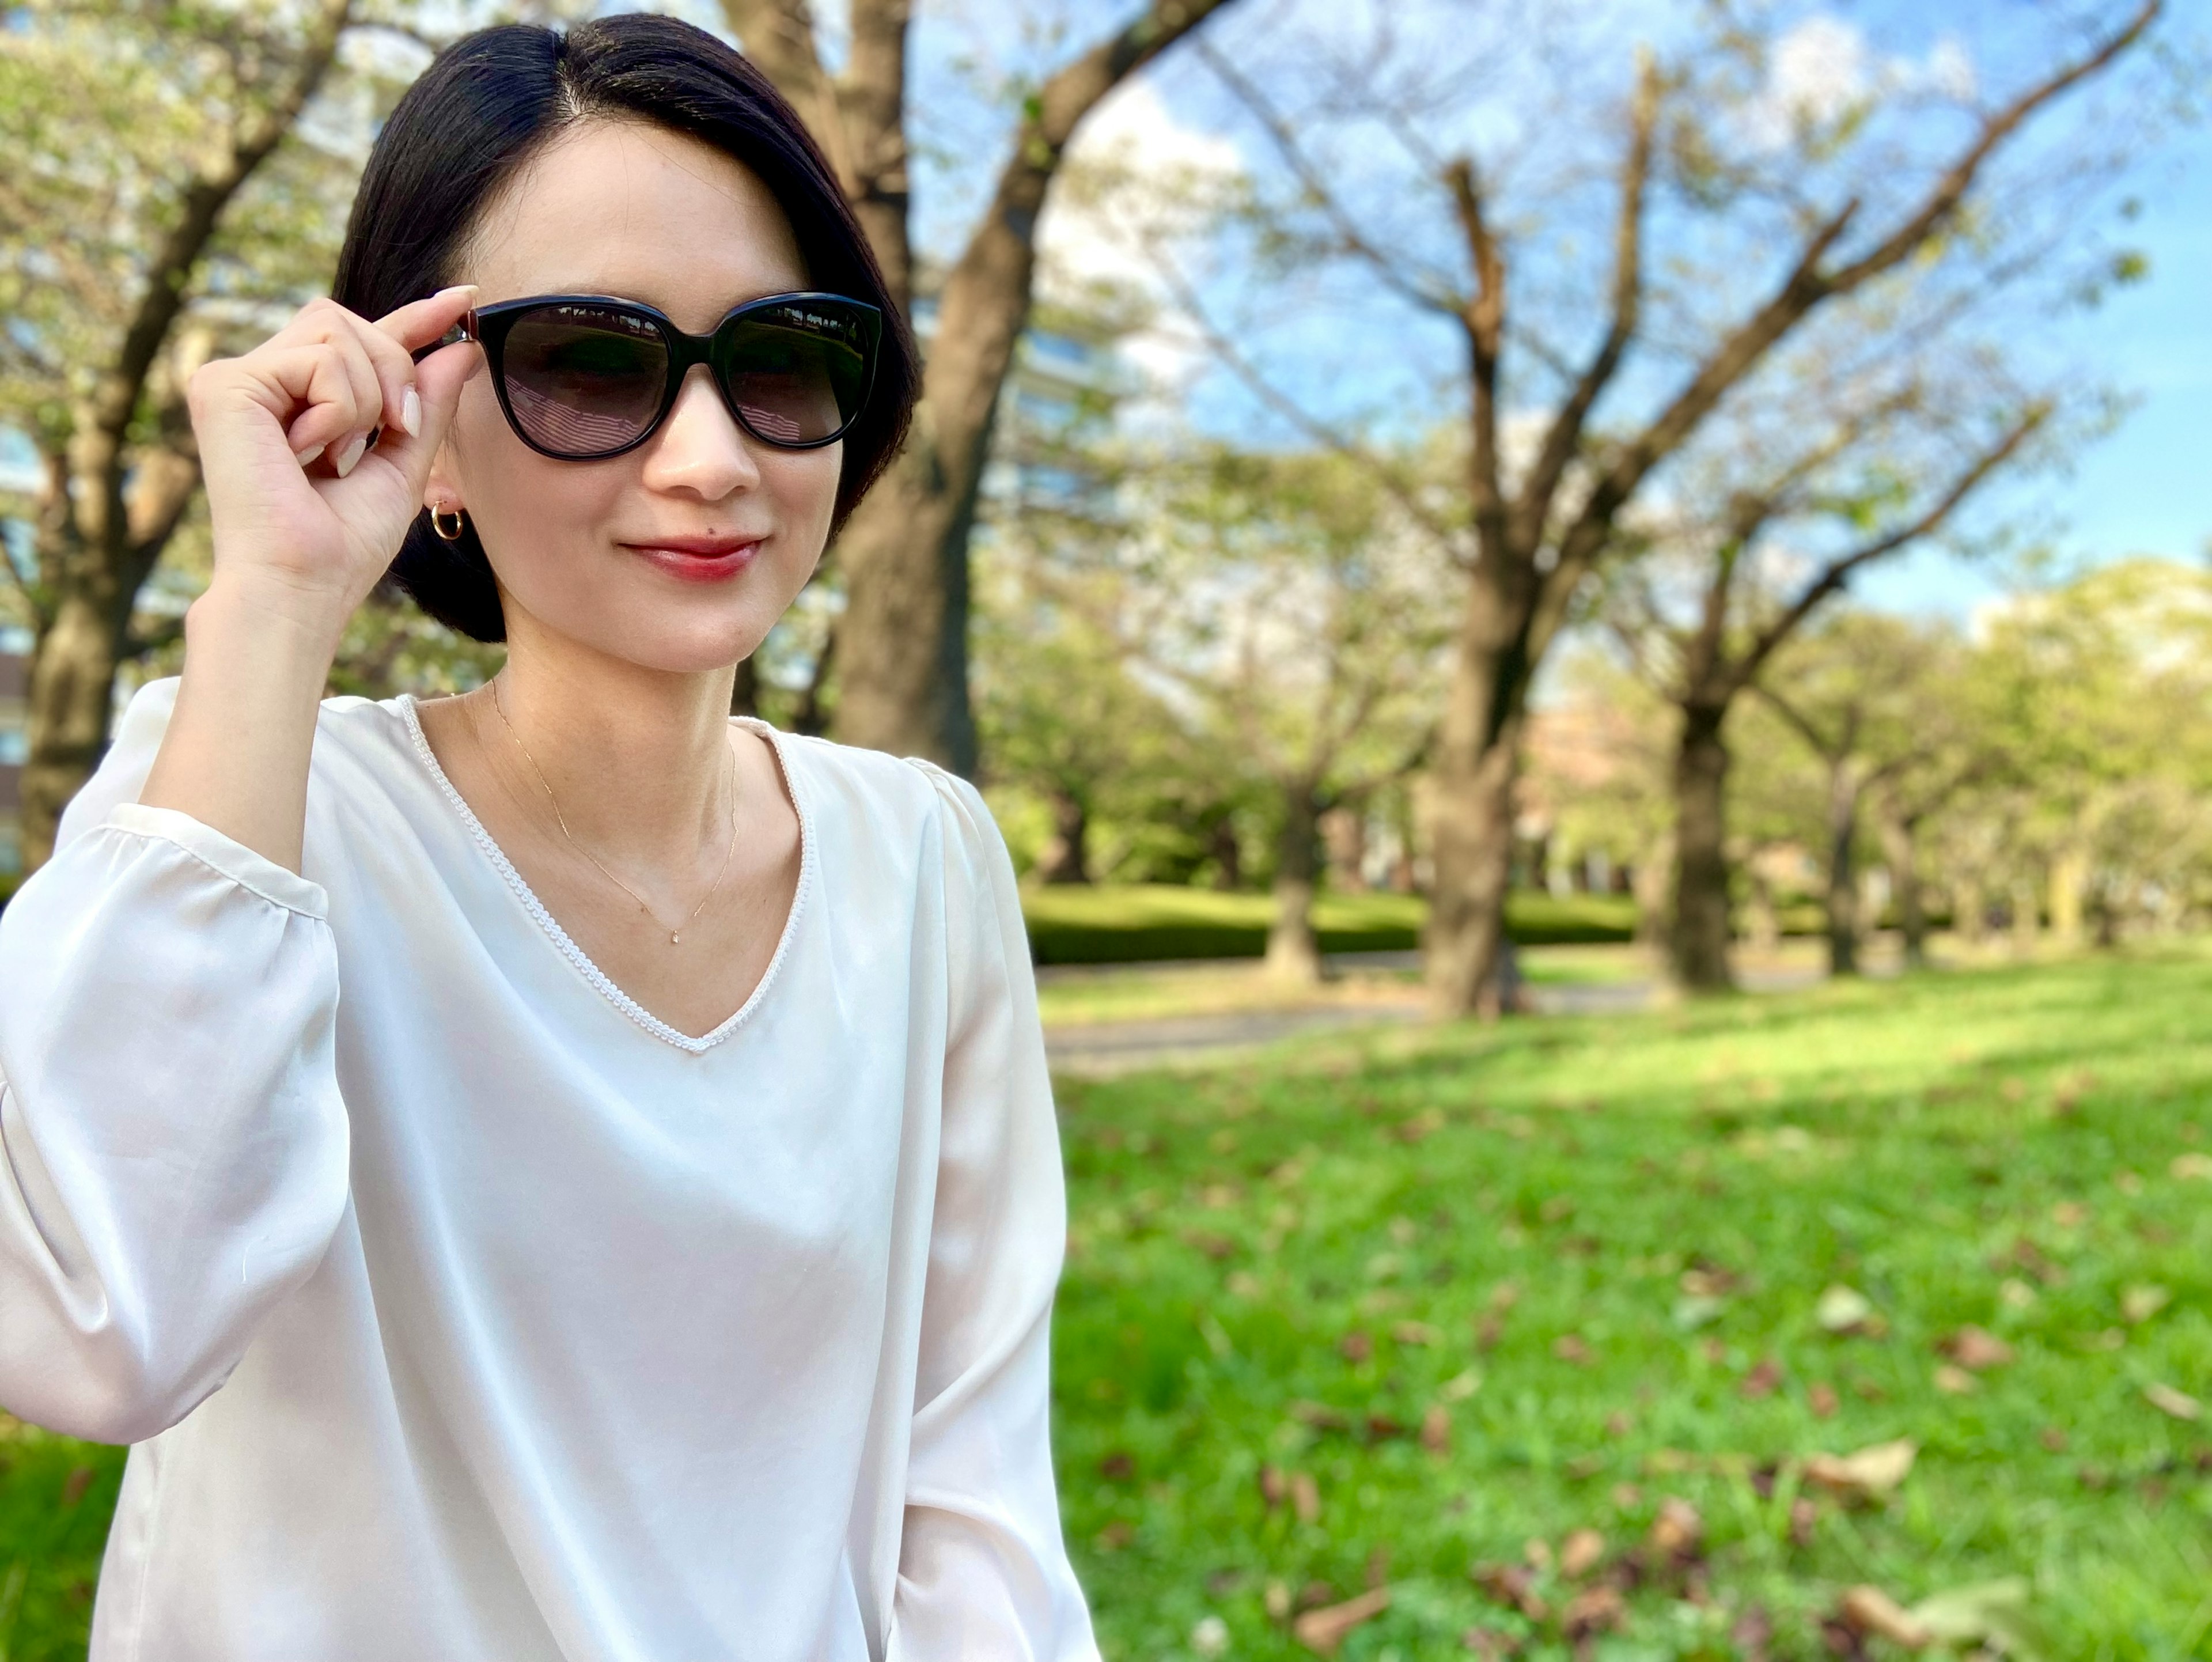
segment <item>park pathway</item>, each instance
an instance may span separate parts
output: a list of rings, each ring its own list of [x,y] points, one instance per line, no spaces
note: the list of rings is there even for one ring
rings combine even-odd
[[[1369,999],[1355,1005],[1322,1003],[1289,1008],[1224,1011],[1132,1020],[1046,1024],[1048,1057],[1054,1072],[1079,1077],[1106,1077],[1149,1068],[1226,1064],[1279,1040],[1306,1033],[1415,1022],[1425,1014],[1420,989],[1409,982],[1401,998]],[[1547,1016],[1582,1016],[1623,1014],[1650,1008],[1663,995],[1661,983],[1649,978],[1611,982],[1536,983],[1526,987],[1534,1014]],[[1793,967],[1746,969],[1739,977],[1747,992],[1768,993],[1802,989],[1825,978],[1820,971]],[[1327,960],[1330,971],[1418,969],[1419,955],[1411,952],[1334,955]],[[1063,977],[1156,973],[1188,965],[1136,963],[1110,971],[1094,966],[1046,967],[1037,971],[1041,983]]]

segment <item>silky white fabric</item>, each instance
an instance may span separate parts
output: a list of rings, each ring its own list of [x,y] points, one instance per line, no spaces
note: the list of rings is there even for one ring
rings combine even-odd
[[[408,701],[326,700],[311,766],[304,877],[287,872],[186,814],[136,803],[176,693],[165,680],[134,697],[106,762],[64,818],[59,849],[0,919],[0,1403],[33,1422],[132,1447],[95,1604],[93,1662],[927,1662],[1097,1655],[1059,1528],[1048,1437],[1048,1321],[1065,1240],[1063,1178],[1027,946],[1006,848],[974,788],[934,767],[769,729],[801,820],[801,871],[790,916],[761,987],[726,1024],[696,1040],[659,1023],[606,981],[546,914],[440,771]]]

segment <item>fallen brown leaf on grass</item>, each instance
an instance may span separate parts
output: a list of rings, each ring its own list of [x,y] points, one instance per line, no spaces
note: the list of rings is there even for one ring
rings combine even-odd
[[[1413,1346],[1432,1346],[1441,1342],[1442,1336],[1436,1328],[1424,1322],[1409,1320],[1396,1324],[1392,1331],[1393,1338],[1401,1344]]]
[[[1109,1523],[1096,1537],[1095,1543],[1099,1549],[1109,1552],[1115,1551],[1129,1544],[1134,1538],[1134,1525],[1127,1520],[1116,1519]]]
[[[2088,1208],[2081,1202],[2069,1201],[2057,1203],[2052,1207],[2051,1214],[2053,1223],[2063,1228],[2078,1228],[2087,1222],[2090,1215]]]
[[[1610,1586],[1599,1586],[1582,1590],[1567,1604],[1561,1613],[1562,1634],[1571,1641],[1581,1641],[1601,1632],[1619,1630],[1626,1620],[1626,1605],[1620,1592]]]
[[[1602,1559],[1606,1545],[1605,1537],[1594,1528],[1583,1527],[1571,1531],[1563,1541],[1559,1549],[1559,1563],[1561,1573],[1570,1579],[1578,1579],[1594,1568]]]
[[[2201,1417],[2202,1405],[2196,1397],[2162,1383],[2154,1383],[2144,1388],[2144,1397],[2161,1412],[2179,1420],[2194,1422]]]
[[[1479,1563],[1470,1568],[1470,1577],[1483,1592],[1498,1604],[1515,1610],[1532,1622],[1542,1622],[1548,1614],[1548,1606],[1534,1590],[1533,1572],[1518,1565]]]
[[[1548,1571],[1556,1561],[1551,1544],[1542,1537],[1530,1537],[1523,1544],[1523,1557],[1531,1568],[1540,1572]]]
[[[1851,1501],[1881,1501],[1896,1489],[1909,1475],[1917,1455],[1917,1444],[1908,1439],[1867,1446],[1844,1457],[1817,1452],[1806,1460],[1802,1472],[1805,1481]]]
[[[1939,1366],[1934,1372],[1933,1381],[1937,1389],[1948,1394],[1960,1395],[1970,1394],[1978,1388],[1974,1376],[1959,1367],[1947,1363]]]
[[[1671,1496],[1663,1499],[1649,1535],[1650,1545],[1668,1557],[1682,1558],[1694,1554],[1703,1537],[1703,1519],[1690,1501]]]
[[[2169,1174],[2177,1180],[2212,1180],[2212,1156],[2201,1152],[2187,1152],[2175,1157],[2169,1167]]]
[[[1289,1404],[1287,1411],[1291,1418],[1316,1430],[1344,1431],[1350,1429],[1351,1421],[1346,1414],[1321,1403],[1305,1400],[1297,1400]]]
[[[1839,1399],[1834,1389],[1825,1382],[1816,1382],[1808,1389],[1808,1403],[1811,1411],[1817,1417],[1824,1419],[1832,1417],[1839,1409]]]
[[[1747,1399],[1759,1399],[1772,1395],[1784,1378],[1782,1367],[1777,1359],[1770,1356],[1762,1359],[1745,1376],[1739,1386],[1740,1394]]]
[[[1292,1627],[1293,1637],[1306,1648],[1320,1655],[1333,1656],[1351,1630],[1388,1608],[1392,1596],[1388,1586],[1372,1590],[1340,1604],[1311,1610],[1297,1617]]]
[[[2045,1450],[2053,1453],[2063,1453],[2069,1446],[2069,1435],[2063,1428],[2047,1425],[2039,1433],[2039,1440]]]
[[[1293,1475],[1291,1481],[1291,1493],[1294,1510],[1300,1521],[1309,1524],[1317,1523],[1322,1513],[1322,1503],[1316,1482],[1310,1473],[1301,1471]]]
[[[1264,1503],[1270,1511],[1284,1504],[1290,1495],[1290,1481],[1281,1469],[1271,1464],[1263,1464],[1259,1472],[1258,1480]]]
[[[1125,1451],[1115,1451],[1109,1453],[1100,1461],[1099,1469],[1101,1476],[1112,1482],[1126,1482],[1134,1476],[1133,1457]]]
[[[1939,1348],[1961,1368],[1977,1371],[2012,1363],[2015,1355],[2010,1345],[1978,1325],[1966,1324],[1942,1342]]]
[[[1449,1411],[1441,1403],[1431,1406],[1424,1415],[1419,1432],[1419,1440],[1431,1452],[1441,1455],[1449,1452],[1451,1422]]]
[[[1209,1258],[1218,1261],[1226,1258],[1235,1251],[1237,1244],[1232,1239],[1217,1233],[1198,1230],[1184,1231],[1182,1236],[1183,1242]]]
[[[1854,1633],[1884,1639],[1907,1648],[1918,1649],[1926,1647],[1935,1636],[1929,1629],[1878,1588],[1863,1584],[1848,1589],[1842,1596],[1837,1613],[1840,1621]]]
[[[1559,1360],[1577,1367],[1588,1366],[1595,1360],[1595,1354],[1585,1340],[1577,1334],[1566,1334],[1555,1340],[1552,1354]]]
[[[1366,1362],[1372,1356],[1372,1340],[1365,1331],[1356,1330],[1346,1334],[1340,1343],[1340,1350],[1345,1358],[1356,1365]]]
[[[1463,1634],[1462,1642],[1464,1648],[1489,1662],[1500,1662],[1518,1653],[1521,1641],[1501,1631],[1486,1628],[1470,1628]]]

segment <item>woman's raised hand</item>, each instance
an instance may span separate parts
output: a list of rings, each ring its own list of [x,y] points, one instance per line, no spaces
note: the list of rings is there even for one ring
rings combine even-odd
[[[465,383],[483,365],[474,342],[454,343],[416,362],[411,353],[443,336],[475,300],[475,286],[465,284],[405,305],[373,323],[326,298],[311,301],[269,340],[240,357],[208,362],[191,376],[186,393],[210,506],[215,555],[210,592],[223,590],[335,641],[346,621],[388,566],[421,505],[423,484]]]

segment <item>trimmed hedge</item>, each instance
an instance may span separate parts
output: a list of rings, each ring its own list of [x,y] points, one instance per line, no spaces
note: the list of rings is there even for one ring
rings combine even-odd
[[[1040,965],[1262,956],[1273,906],[1267,894],[1232,893],[1165,885],[1062,886],[1024,891],[1024,907],[1034,957]],[[1316,932],[1324,953],[1406,950],[1416,947],[1427,907],[1419,898],[1390,893],[1323,894],[1314,905]],[[1634,904],[1629,896],[1571,896],[1561,900],[1541,892],[1511,895],[1507,906],[1507,932],[1522,945],[1626,941],[1633,936]]]

